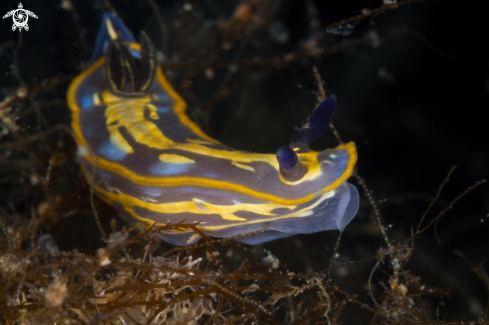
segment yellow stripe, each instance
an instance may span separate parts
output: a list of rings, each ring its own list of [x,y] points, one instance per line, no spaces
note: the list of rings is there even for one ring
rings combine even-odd
[[[106,20],[107,28],[108,33],[111,39],[114,40],[117,38],[117,34],[114,29],[110,20],[110,19],[107,18]]]
[[[235,206],[214,206],[210,204],[206,204],[206,208],[214,208],[206,210],[195,208],[197,202],[182,202],[158,204],[154,204],[146,202],[125,194],[117,194],[106,191],[96,186],[95,190],[100,193],[103,200],[112,205],[115,202],[121,203],[126,211],[131,214],[134,218],[149,225],[153,224],[155,220],[142,217],[135,212],[133,208],[138,207],[161,213],[163,219],[165,212],[170,211],[168,215],[185,212],[198,213],[202,214],[202,223],[199,224],[199,229],[210,231],[214,231],[229,228],[280,220],[306,217],[312,214],[314,209],[325,200],[335,195],[334,191],[323,194],[315,203],[300,210],[285,215],[277,216],[270,213],[274,208],[284,207],[273,203],[257,204],[239,204]],[[206,214],[219,214],[223,219],[227,220],[238,221],[230,225],[212,226],[206,225]],[[248,220],[234,216],[233,219],[233,213],[238,211],[249,211],[253,213],[262,214],[264,217],[254,220]],[[157,225],[165,225],[165,222],[158,222]],[[194,232],[190,230],[178,231],[179,232]],[[175,223],[181,220],[170,220]],[[296,206],[291,206],[291,211]],[[175,219],[174,215],[171,219]]]
[[[236,161],[231,161],[233,162],[231,163],[237,167],[247,170],[254,172],[255,172],[255,169],[251,166],[246,165]]]
[[[187,164],[194,163],[195,163],[195,160],[182,156],[174,154],[162,154],[160,155],[159,156],[159,160],[164,163]]]
[[[98,158],[97,167],[105,170],[109,170],[139,185],[144,186],[170,187],[173,186],[196,186],[201,187],[227,190],[237,192],[257,198],[285,205],[296,205],[304,203],[318,196],[331,191],[335,189],[348,179],[352,172],[357,159],[356,151],[354,143],[350,142],[339,146],[335,149],[344,149],[348,151],[351,158],[344,173],[333,182],[327,186],[315,192],[300,198],[294,199],[289,199],[254,190],[242,185],[219,180],[208,179],[197,177],[147,177],[139,175],[128,169],[118,164],[106,160],[102,158]],[[92,161],[88,162],[93,166],[96,158],[90,157]]]

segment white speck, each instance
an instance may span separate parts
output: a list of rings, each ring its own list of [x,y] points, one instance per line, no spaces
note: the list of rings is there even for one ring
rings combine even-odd
[[[263,258],[262,257],[262,262],[265,264],[272,266],[272,268],[277,269],[279,265],[279,261],[278,258],[273,255],[268,251],[265,250],[265,251],[268,255],[267,257]]]
[[[209,79],[213,79],[214,77],[214,72],[212,68],[206,68],[204,72],[206,78]]]
[[[90,151],[89,147],[85,145],[83,145],[78,147],[77,154],[82,157],[83,157],[88,155]]]
[[[63,0],[61,4],[61,8],[65,10],[69,11],[73,10],[73,5],[71,1],[69,0]]]

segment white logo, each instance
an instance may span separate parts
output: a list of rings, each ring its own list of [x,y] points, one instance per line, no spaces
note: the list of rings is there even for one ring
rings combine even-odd
[[[18,8],[9,12],[3,16],[3,19],[7,18],[11,16],[12,16],[13,20],[12,30],[15,31],[17,27],[18,28],[20,33],[23,27],[27,32],[29,29],[29,27],[27,23],[28,21],[28,16],[30,16],[37,19],[38,17],[32,12],[28,10],[23,9],[23,5],[19,2]]]

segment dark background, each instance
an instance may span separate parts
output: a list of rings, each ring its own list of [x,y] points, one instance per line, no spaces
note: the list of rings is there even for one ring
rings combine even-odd
[[[212,101],[218,91],[226,86],[228,71],[216,69],[216,78],[193,91],[181,84],[190,69],[172,67],[168,77],[189,103],[189,111],[206,132],[226,144],[242,150],[271,153],[287,143],[295,128],[301,125],[315,105],[317,88],[311,67],[316,64],[325,83],[327,92],[336,94],[339,104],[334,121],[344,141],[355,141],[359,153],[358,170],[380,203],[384,224],[392,227],[387,231],[393,243],[402,242],[416,225],[452,165],[457,167],[434,209],[426,218],[431,219],[454,198],[474,182],[488,177],[489,151],[488,111],[489,107],[489,29],[486,13],[472,3],[467,4],[457,1],[428,1],[412,3],[361,21],[346,35],[328,34],[321,46],[332,47],[345,41],[362,38],[369,33],[377,33],[380,44],[360,44],[317,58],[305,57],[285,66],[267,70],[267,66],[255,68],[240,86],[229,89],[228,96]],[[415,255],[407,268],[433,286],[452,288],[451,298],[433,298],[433,309],[440,307],[442,316],[453,320],[480,317],[488,296],[483,283],[454,251],[461,250],[473,263],[485,261],[489,251],[489,187],[486,183],[465,197],[440,220],[437,230],[439,243],[432,228],[415,242]],[[73,1],[78,17],[60,7],[60,1],[23,1],[24,8],[33,11],[39,18],[29,18],[30,31],[22,32],[23,44],[18,53],[19,71],[26,86],[60,75],[75,77],[88,58],[100,21],[102,6],[90,1]],[[337,234],[333,232],[293,237],[264,245],[293,271],[308,272],[328,265],[331,249]],[[255,47],[255,58],[287,54],[311,39],[306,1],[283,1],[273,19],[288,36],[284,42],[273,42],[260,51]],[[384,244],[375,225],[368,202],[362,197],[360,213],[345,230],[339,255],[347,261],[374,255]],[[0,24],[0,85],[3,95],[11,93],[19,84],[12,74],[15,47],[19,40],[19,33],[11,30],[12,21],[9,17]],[[160,48],[164,46],[156,27],[154,14],[146,1],[113,1],[117,10],[130,29],[136,32],[145,28]],[[375,9],[383,4],[379,1],[310,1],[316,6],[321,31],[325,32],[327,24],[358,15],[364,8]],[[203,1],[194,3],[193,17],[178,17],[182,23],[211,25],[232,15],[237,1]],[[87,244],[84,236],[95,223],[82,219],[63,224],[65,232],[73,231],[73,240],[59,245],[65,249],[83,249]],[[70,122],[69,109],[63,105],[52,107],[46,105],[41,110],[48,126]],[[366,281],[373,263],[346,270],[347,282]],[[182,2],[158,1],[166,22],[173,20],[181,10]],[[186,45],[191,49],[176,49],[166,63],[171,64],[181,50],[180,63],[194,60],[192,43]],[[37,99],[54,98],[64,99],[67,83],[38,95]],[[312,148],[321,150],[338,144],[328,131]],[[1,1],[0,8],[1,15],[19,6],[17,1]],[[309,255],[304,256],[295,248],[303,244]],[[73,144],[66,149],[74,152]],[[375,277],[382,279],[382,271]]]

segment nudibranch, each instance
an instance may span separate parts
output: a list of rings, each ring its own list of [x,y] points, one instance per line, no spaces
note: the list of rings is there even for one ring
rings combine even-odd
[[[250,236],[238,237],[238,241],[248,244],[258,244],[279,238],[328,230],[343,230],[356,214],[359,206],[359,194],[354,186],[346,182],[352,173],[358,156],[353,142],[320,152],[309,150],[309,145],[327,129],[336,105],[336,97],[330,96],[315,109],[302,128],[296,131],[289,146],[281,148],[274,154],[251,153],[233,149],[206,135],[185,113],[186,104],[167,81],[155,58],[155,50],[148,36],[142,31],[139,44],[119,17],[105,13],[88,68],[73,81],[68,92],[68,103],[72,112],[72,125],[82,166],[89,183],[94,172],[94,192],[106,202],[114,206],[126,220],[155,224],[195,223],[208,236],[224,238],[255,232]],[[171,230],[158,235],[160,239],[175,245],[190,245],[201,238],[191,230]]]

